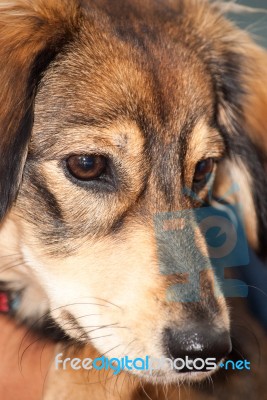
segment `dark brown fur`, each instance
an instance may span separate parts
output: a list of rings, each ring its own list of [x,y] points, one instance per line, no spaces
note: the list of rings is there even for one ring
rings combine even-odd
[[[267,182],[264,169],[267,147],[265,143],[267,94],[266,54],[252,42],[250,38],[225,19],[219,5],[210,5],[206,0],[126,1],[72,1],[18,0],[0,6],[0,76],[3,83],[0,98],[0,217],[4,225],[14,221],[24,246],[18,241],[20,248],[31,248],[37,261],[50,266],[51,282],[58,274],[73,280],[69,269],[64,270],[64,259],[76,260],[78,270],[87,245],[94,252],[103,281],[112,278],[116,284],[124,272],[118,268],[110,278],[98,259],[101,249],[105,258],[112,257],[112,249],[121,249],[117,256],[118,264],[137,253],[150,254],[143,266],[147,275],[135,272],[132,281],[154,281],[150,288],[144,287],[147,309],[140,299],[140,318],[135,321],[136,331],[148,341],[149,329],[142,334],[142,320],[152,321],[156,327],[159,318],[184,327],[190,320],[212,321],[218,329],[228,329],[228,311],[225,300],[214,295],[214,275],[210,270],[201,276],[203,292],[199,303],[181,304],[165,304],[166,288],[185,276],[163,277],[151,269],[161,262],[170,266],[183,258],[187,273],[194,272],[194,261],[200,263],[202,257],[194,260],[191,248],[181,241],[179,250],[173,243],[160,242],[158,250],[154,230],[154,218],[157,214],[199,207],[202,201],[209,203],[207,186],[195,187],[192,182],[196,165],[203,158],[215,157],[218,161],[214,195],[224,194],[228,184],[229,171],[235,170],[240,184],[240,191],[234,200],[241,201],[246,194],[248,202],[244,204],[245,223],[250,244],[262,257],[266,257],[267,205]],[[73,154],[91,153],[103,154],[109,157],[109,181],[104,184],[100,182],[81,183],[71,176],[66,167],[66,158]],[[53,315],[63,327],[71,321],[74,326],[75,317],[69,309]],[[195,240],[203,255],[207,250],[199,232]],[[219,384],[211,398],[224,399]],[[235,392],[229,377],[229,398],[235,398]],[[198,200],[185,193],[185,188],[198,193]],[[255,323],[259,338],[265,337]],[[126,302],[126,314],[133,312]],[[87,271],[87,280],[96,273]],[[49,293],[49,284],[44,285],[44,290]],[[254,381],[249,388],[254,394]],[[263,377],[254,376],[261,383]]]

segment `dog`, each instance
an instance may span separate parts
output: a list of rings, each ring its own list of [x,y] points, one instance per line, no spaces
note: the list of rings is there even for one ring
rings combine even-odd
[[[84,379],[72,371],[51,372],[45,398],[138,399],[139,384],[147,386],[146,393],[154,399],[164,397],[164,384],[171,388],[167,398],[177,398],[180,385],[197,383],[220,375],[219,364],[231,353],[231,338],[238,308],[231,309],[223,293],[210,261],[208,246],[202,230],[195,226],[195,210],[218,203],[234,182],[240,188],[227,198],[227,204],[241,203],[246,236],[250,246],[263,260],[266,256],[267,242],[266,118],[267,104],[267,55],[246,33],[225,18],[229,4],[199,0],[97,0],[0,0],[0,75],[1,79],[0,108],[0,200],[1,286],[21,296],[15,319],[32,327],[42,327],[49,317],[62,333],[62,337],[82,345],[81,353],[119,358],[126,355],[130,357],[175,358],[188,355],[191,360],[201,357],[216,357],[216,367],[213,371],[184,369],[178,373],[168,366],[149,373],[136,371],[132,375],[122,372],[117,381],[118,392],[112,392],[113,380],[97,385],[73,385],[72,379]],[[263,398],[264,377],[251,372],[248,382],[255,377],[260,384],[234,385],[229,373],[229,391],[226,398],[255,398],[256,391]],[[236,300],[246,321],[258,331],[263,343],[265,335],[241,300]],[[196,389],[196,398],[225,398],[225,380],[215,394],[206,389]],[[175,227],[175,216],[186,211],[186,226]],[[199,300],[192,300],[197,289],[196,282],[187,285],[189,277],[199,277]],[[162,231],[156,227],[164,218],[168,221]],[[190,301],[179,301],[180,288]],[[166,234],[169,230],[177,232],[173,241]],[[246,335],[242,333],[238,338],[242,345]],[[194,389],[184,397],[194,396]]]

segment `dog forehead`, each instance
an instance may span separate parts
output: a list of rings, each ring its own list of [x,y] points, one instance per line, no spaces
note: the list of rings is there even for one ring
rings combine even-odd
[[[145,7],[135,10],[134,5],[124,7],[119,19],[115,10],[119,2],[106,5],[103,0],[86,15],[79,33],[58,57],[45,74],[40,86],[36,100],[35,117],[35,128],[31,147],[36,143],[36,147],[40,150],[39,139],[43,145],[46,141],[50,143],[56,140],[65,140],[64,135],[56,134],[66,128],[72,127],[74,122],[88,124],[88,133],[93,125],[102,128],[117,124],[120,120],[125,127],[125,121],[136,124],[137,129],[124,130],[123,134],[140,136],[138,132],[150,140],[150,148],[153,149],[153,138],[157,138],[155,155],[161,146],[169,146],[178,149],[180,132],[190,131],[196,123],[206,115],[206,119],[212,118],[214,99],[212,79],[198,54],[187,47],[184,41],[184,27],[175,27],[175,35],[172,29],[165,29],[166,19],[173,25],[172,17],[163,14],[161,19],[154,9]]]
[[[188,50],[182,43],[168,43],[168,37],[159,39],[158,45],[144,32],[145,48],[131,42],[126,43],[111,30],[101,31],[99,27],[92,30],[88,22],[77,40],[69,46],[66,53],[59,55],[57,59],[44,78],[38,99],[42,99],[45,111],[49,114],[50,102],[53,115],[57,117],[74,110],[78,113],[85,115],[95,124],[103,125],[120,118],[129,119],[140,124],[146,119],[155,127],[155,131],[161,132],[165,130],[172,131],[177,135],[190,115],[202,114],[207,110],[211,110],[213,103],[212,83],[211,78],[197,55]],[[135,34],[131,33],[134,40]]]

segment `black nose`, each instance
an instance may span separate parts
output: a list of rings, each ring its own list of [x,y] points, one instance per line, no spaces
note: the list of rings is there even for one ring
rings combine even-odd
[[[187,360],[186,366],[181,369],[175,370],[181,373],[199,371],[199,368],[194,368],[194,360],[197,364],[197,359],[215,358],[217,364],[232,351],[232,346],[230,336],[227,331],[217,331],[208,326],[197,327],[193,327],[189,330],[180,330],[171,328],[167,328],[164,332],[164,342],[168,352],[168,356],[175,360],[180,359]],[[207,369],[204,364],[201,371],[206,371]],[[198,365],[201,365],[201,359],[199,361]]]

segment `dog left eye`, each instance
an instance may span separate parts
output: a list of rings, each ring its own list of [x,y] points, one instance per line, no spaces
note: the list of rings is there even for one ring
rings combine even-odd
[[[210,175],[213,171],[215,162],[214,159],[210,158],[206,159],[201,161],[196,165],[194,177],[193,181],[197,184],[202,182],[204,181],[208,181]]]
[[[67,167],[72,176],[81,181],[86,181],[95,180],[99,178],[105,171],[107,167],[107,161],[106,157],[98,155],[75,155],[70,157],[66,160]]]

